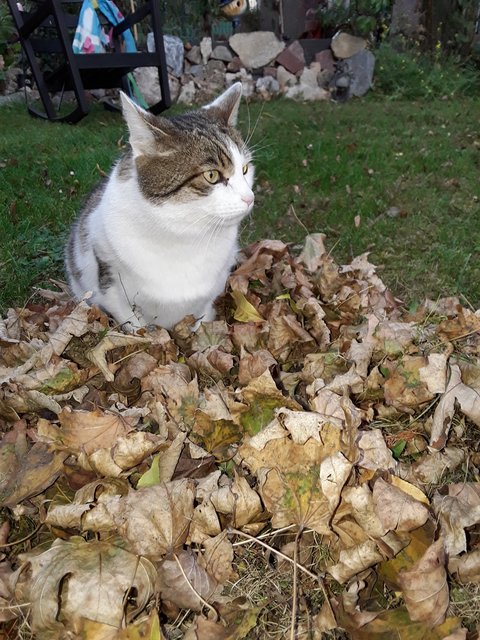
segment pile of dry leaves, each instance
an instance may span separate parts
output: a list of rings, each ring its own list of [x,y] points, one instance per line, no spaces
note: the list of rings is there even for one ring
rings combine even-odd
[[[426,304],[409,315],[385,287],[365,255],[339,267],[325,250],[322,234],[309,235],[299,256],[280,241],[263,241],[247,248],[219,306],[219,321],[205,323],[192,333],[194,318],[187,318],[170,332],[160,328],[130,336],[110,328],[106,315],[83,302],[75,306],[63,293],[42,292],[50,302],[10,311],[0,323],[0,492],[3,511],[0,533],[0,617],[9,638],[222,640],[248,638],[336,638],[340,627],[353,639],[460,639],[477,637],[474,622],[451,615],[452,585],[480,584],[480,485],[478,478],[480,428],[480,313],[462,307],[454,298]]]

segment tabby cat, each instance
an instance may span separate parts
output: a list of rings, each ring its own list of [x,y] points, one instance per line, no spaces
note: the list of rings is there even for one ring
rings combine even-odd
[[[129,330],[152,324],[170,328],[188,314],[193,314],[198,321],[214,319],[213,301],[222,291],[237,254],[239,223],[252,210],[254,198],[252,190],[254,171],[249,150],[235,128],[242,89],[237,82],[211,103],[196,111],[168,119],[151,115],[122,94],[123,113],[129,130],[129,150],[114,167],[109,177],[92,192],[71,231],[66,248],[66,267],[71,290],[78,300],[91,291],[89,301],[98,305]]]

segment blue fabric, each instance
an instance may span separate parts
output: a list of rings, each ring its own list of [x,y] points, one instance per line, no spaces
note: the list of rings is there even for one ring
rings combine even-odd
[[[106,49],[111,46],[111,39],[105,32],[100,22],[96,9],[97,5],[100,12],[106,17],[110,24],[115,26],[124,20],[123,16],[118,8],[112,0],[84,0],[82,6],[77,27],[72,45],[74,53],[88,54],[91,53],[105,53]],[[132,53],[137,51],[136,44],[130,29],[127,29],[121,34],[126,52]]]
[[[80,13],[77,27],[72,45],[74,53],[105,53],[105,48],[109,46],[109,39],[102,26],[93,4],[92,0],[84,0]]]
[[[98,8],[111,24],[115,26],[116,25],[123,21],[124,17],[118,8],[112,0],[98,0]],[[137,51],[136,44],[130,29],[126,29],[122,34],[126,52],[132,53]]]

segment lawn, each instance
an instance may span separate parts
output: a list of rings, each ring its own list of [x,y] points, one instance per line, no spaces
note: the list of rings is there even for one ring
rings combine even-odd
[[[240,127],[256,150],[256,205],[253,216],[242,227],[243,244],[268,236],[297,244],[308,232],[323,231],[327,236],[327,245],[338,262],[348,261],[355,255],[369,250],[370,258],[394,293],[411,306],[427,297],[459,295],[464,305],[480,308],[480,236],[478,229],[480,182],[480,112],[477,99],[447,100],[436,99],[429,102],[401,102],[371,97],[342,105],[322,103],[302,104],[279,100],[242,106]],[[0,109],[0,310],[25,303],[34,293],[34,286],[48,284],[48,279],[63,277],[62,250],[68,227],[83,199],[125,147],[127,138],[120,115],[96,109],[77,126],[54,124],[30,118],[22,104]]]

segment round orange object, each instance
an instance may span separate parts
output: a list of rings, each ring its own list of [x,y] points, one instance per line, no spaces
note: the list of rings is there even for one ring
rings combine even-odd
[[[233,0],[224,5],[220,8],[221,12],[225,17],[232,18],[236,17],[242,14],[247,10],[248,6],[247,0]]]

